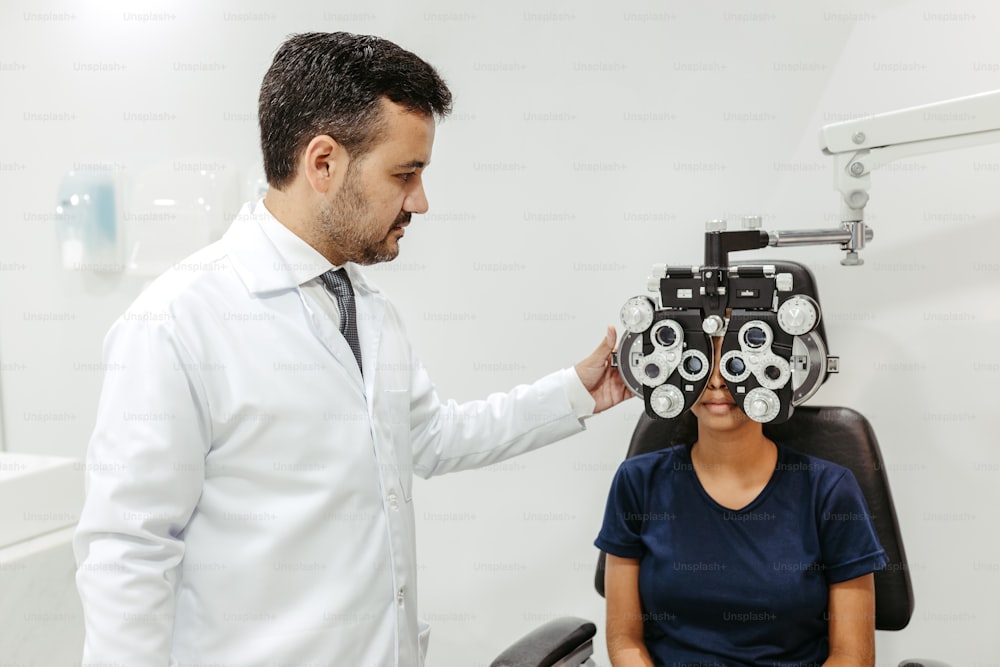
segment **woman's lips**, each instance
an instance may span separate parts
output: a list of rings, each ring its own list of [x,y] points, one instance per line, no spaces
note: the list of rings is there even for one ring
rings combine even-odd
[[[709,412],[715,414],[726,414],[736,407],[735,403],[726,401],[708,401],[703,403],[704,408]]]

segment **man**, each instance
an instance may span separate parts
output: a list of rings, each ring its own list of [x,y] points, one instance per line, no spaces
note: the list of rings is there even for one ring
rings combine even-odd
[[[369,667],[422,665],[428,629],[418,627],[412,478],[487,465],[583,430],[581,418],[622,401],[627,390],[609,363],[615,330],[581,363],[531,384],[469,404],[442,403],[410,347],[396,310],[356,266],[394,259],[412,214],[428,210],[421,178],[431,158],[436,118],[449,112],[452,96],[432,67],[410,53],[380,38],[337,33],[296,35],[281,46],[262,84],[259,112],[268,194],[261,202],[247,204],[223,238],[182,262],[155,281],[111,328],[104,345],[108,371],[88,455],[88,493],[75,541],[79,588],[87,620],[84,665],[325,665]]]

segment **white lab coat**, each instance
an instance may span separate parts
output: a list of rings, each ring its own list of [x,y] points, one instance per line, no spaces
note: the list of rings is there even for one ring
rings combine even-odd
[[[395,307],[350,264],[347,268],[355,287],[365,372],[361,374],[337,324],[314,308],[257,222],[267,211],[261,203],[247,205],[222,239],[182,262],[153,283],[112,327],[105,341],[106,376],[87,460],[87,496],[75,540],[79,588],[87,622],[84,664],[273,666],[287,664],[378,667],[423,665],[427,628],[418,626],[412,478],[487,465],[582,430],[582,423],[571,407],[569,369],[476,403],[442,403],[412,350]]]

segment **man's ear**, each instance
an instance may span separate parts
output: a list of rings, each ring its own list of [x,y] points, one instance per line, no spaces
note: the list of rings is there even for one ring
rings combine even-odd
[[[299,165],[302,173],[314,191],[321,194],[326,194],[333,190],[338,189],[346,173],[349,160],[348,154],[344,147],[328,135],[316,135],[309,143],[304,150]]]

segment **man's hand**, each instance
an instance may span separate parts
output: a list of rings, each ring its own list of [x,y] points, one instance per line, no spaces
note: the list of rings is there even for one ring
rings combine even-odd
[[[633,395],[624,383],[617,369],[611,367],[611,354],[615,347],[617,334],[615,328],[609,325],[606,337],[596,349],[586,358],[574,367],[582,383],[592,396],[596,402],[594,413],[599,413],[619,403]]]

